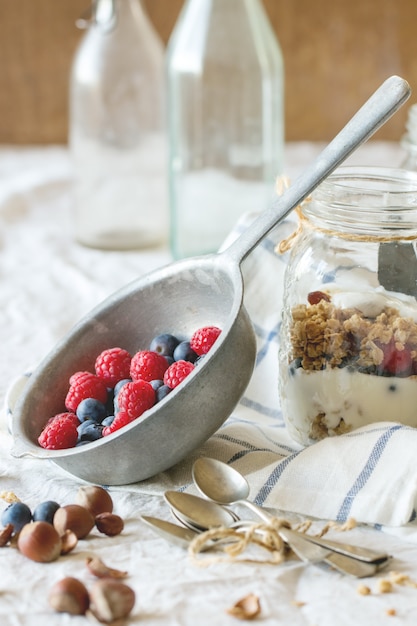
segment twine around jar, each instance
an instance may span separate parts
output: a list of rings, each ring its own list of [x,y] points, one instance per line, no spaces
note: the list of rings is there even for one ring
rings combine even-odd
[[[312,196],[308,196],[302,203],[295,208],[295,212],[298,218],[298,224],[295,230],[291,234],[276,245],[275,253],[282,254],[292,249],[296,241],[306,227],[321,233],[330,237],[338,237],[347,241],[371,243],[380,243],[400,241],[413,241],[417,239],[417,234],[404,236],[392,234],[388,235],[365,235],[349,233],[345,233],[334,229],[328,229],[314,225],[308,217],[303,212],[303,206],[312,201]],[[276,182],[276,191],[280,197],[290,185],[290,179],[286,176],[279,176]]]

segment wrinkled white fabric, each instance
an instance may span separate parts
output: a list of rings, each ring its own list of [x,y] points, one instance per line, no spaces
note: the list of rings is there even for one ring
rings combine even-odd
[[[173,521],[162,495],[166,489],[195,489],[191,483],[191,462],[201,454],[229,461],[249,479],[252,500],[293,519],[316,518],[315,528],[329,520],[353,517],[366,523],[342,539],[386,550],[395,555],[390,569],[404,571],[417,581],[417,527],[411,522],[417,491],[414,457],[416,431],[390,423],[374,425],[343,437],[329,439],[304,450],[290,439],[280,416],[276,376],[282,278],[286,260],[273,254],[274,243],[291,230],[292,224],[284,224],[272,233],[244,262],[245,302],[254,324],[258,345],[258,358],[254,376],[238,406],[224,426],[206,443],[173,468],[140,484],[110,488],[116,510],[126,521],[125,531],[117,538],[104,537],[93,531],[70,555],[48,565],[32,563],[13,548],[0,548],[0,624],[37,626],[43,621],[53,626],[86,624],[85,618],[54,614],[47,604],[47,591],[57,579],[72,574],[91,586],[92,578],[83,564],[87,554],[97,553],[110,565],[130,572],[127,581],[138,593],[132,623],[198,625],[236,623],[224,610],[249,592],[260,596],[263,624],[291,623],[295,625],[374,624],[393,623],[387,611],[393,607],[401,624],[415,623],[416,589],[396,587],[395,594],[377,594],[375,578],[365,581],[376,592],[364,597],[357,593],[358,581],[294,560],[281,566],[218,564],[204,570],[193,565],[183,550],[169,544],[141,523],[139,514],[153,515]],[[21,374],[30,369],[81,316],[109,294],[137,276],[171,260],[166,249],[124,253],[96,251],[76,245],[71,236],[71,172],[66,148],[55,147],[40,149],[0,149],[0,335],[3,356],[0,362],[0,395],[10,410],[21,387]],[[3,411],[0,429],[0,491],[13,491],[31,507],[48,498],[64,504],[73,503],[80,481],[49,462],[11,457],[12,438],[7,428],[11,412]],[[374,143],[362,147],[354,157],[357,163],[398,165],[401,154],[397,145]],[[292,177],[319,149],[312,144],[293,144],[287,148],[287,172]],[[251,215],[238,224],[232,238],[251,221]],[[0,500],[0,512],[7,505]]]

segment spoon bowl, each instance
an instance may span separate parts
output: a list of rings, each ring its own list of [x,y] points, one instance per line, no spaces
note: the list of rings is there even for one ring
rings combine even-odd
[[[236,521],[236,517],[232,513],[215,502],[190,494],[174,491],[168,491],[163,495],[177,518],[188,526],[201,531],[216,527],[229,526]]]
[[[50,460],[79,478],[92,482],[111,485],[127,484],[143,480],[171,467],[204,442],[221,426],[236,406],[252,375],[256,354],[255,334],[243,303],[243,280],[240,268],[242,262],[258,243],[361,144],[389,119],[410,95],[409,84],[401,78],[393,76],[386,80],[310,166],[272,206],[261,214],[245,232],[222,253],[181,261],[156,271],[126,286],[87,314],[51,352],[34,371],[13,411],[12,428],[15,456],[31,456]],[[207,356],[188,378],[163,400],[136,420],[110,435],[84,446],[61,450],[45,450],[38,445],[37,439],[48,418],[63,411],[69,377],[76,371],[92,370],[96,356],[104,349],[118,346],[133,352],[147,348],[154,335],[167,332],[188,337],[202,325],[218,325],[223,332]]]
[[[264,521],[268,522],[272,517],[265,511],[247,499],[250,491],[249,485],[244,476],[232,467],[218,460],[205,457],[201,457],[194,462],[192,470],[193,479],[196,486],[201,493],[212,501],[222,505],[235,504],[241,504],[248,508]]]

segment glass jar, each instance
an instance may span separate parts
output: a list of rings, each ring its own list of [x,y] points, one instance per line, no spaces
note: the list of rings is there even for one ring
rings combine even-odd
[[[363,167],[342,167],[326,180],[299,209],[299,226],[293,237],[281,243],[281,249],[291,248],[284,281],[284,297],[279,356],[279,387],[283,416],[292,437],[301,444],[307,445],[323,438],[347,432],[370,423],[392,421],[417,427],[417,265],[416,252],[417,230],[417,174],[400,169]]]
[[[165,114],[164,48],[145,11],[141,0],[94,0],[92,18],[76,52],[71,70],[69,113],[69,145],[74,171],[74,217],[75,237],[82,244],[96,248],[120,250],[142,248],[166,242],[168,235]]]
[[[280,47],[261,0],[186,0],[168,44],[166,64],[168,92],[169,160],[169,177],[171,229],[171,249],[174,257],[179,258],[217,251],[242,214],[246,212],[262,211],[271,204],[276,176],[282,173],[284,144],[284,79],[283,60]]]

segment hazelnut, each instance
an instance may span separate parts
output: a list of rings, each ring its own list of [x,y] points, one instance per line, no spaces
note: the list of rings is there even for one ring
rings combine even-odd
[[[61,537],[67,530],[71,530],[79,540],[88,535],[94,526],[94,518],[90,512],[83,506],[76,504],[71,504],[59,508],[55,513],[53,521],[53,525]]]
[[[95,524],[98,530],[102,533],[108,536],[115,536],[121,533],[124,528],[124,523],[123,519],[119,516],[115,514],[111,513],[101,513],[95,517]]]
[[[96,619],[104,623],[110,623],[116,620],[125,618],[129,615],[133,608],[135,603],[135,593],[129,586],[116,580],[105,578],[97,581],[90,590],[90,610]]]
[[[89,607],[90,600],[87,589],[83,583],[75,578],[71,577],[66,577],[56,583],[51,589],[48,598],[49,603],[52,608],[58,612],[64,612],[73,615],[84,615]]]
[[[83,506],[90,511],[94,518],[99,514],[106,512],[112,513],[113,509],[113,502],[109,493],[102,487],[94,485],[88,486],[81,486],[78,491],[76,500],[77,504]]]
[[[50,562],[55,560],[61,555],[61,539],[56,529],[49,523],[42,521],[27,523],[20,532],[17,541],[17,546],[19,550],[23,555],[32,560],[38,562]]]

